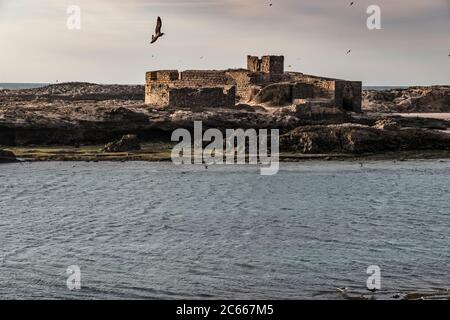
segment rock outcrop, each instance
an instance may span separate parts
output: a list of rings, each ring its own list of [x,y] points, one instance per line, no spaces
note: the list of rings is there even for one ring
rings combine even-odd
[[[280,137],[280,149],[283,151],[315,154],[336,153],[352,153],[356,154],[367,153],[374,153],[390,151],[433,150],[450,150],[450,134],[438,131],[425,129],[409,128],[398,130],[384,130],[369,126],[353,124],[343,124],[341,125],[311,126],[299,127]]]
[[[6,102],[10,102],[14,101],[18,102],[29,101],[56,101],[60,100],[67,101],[94,100],[94,101],[113,100],[144,100],[144,86],[136,85],[101,85],[89,83],[74,82],[72,83],[68,83],[56,84],[34,89],[12,90],[0,90],[0,101]]]
[[[380,91],[370,90],[363,91],[363,111],[368,112],[379,112],[412,113],[419,113],[423,112],[430,113],[439,112],[446,113],[450,112],[450,86],[433,86],[429,87],[412,87],[405,89],[396,89]]]
[[[0,163],[6,163],[17,162],[17,161],[16,157],[14,153],[10,151],[2,150],[0,148]]]
[[[374,128],[380,129],[383,130],[399,130],[400,128],[400,127],[399,123],[394,121],[391,119],[382,119],[375,122]]]
[[[141,150],[140,142],[137,136],[135,135],[124,135],[120,140],[112,142],[106,145],[105,148],[101,151],[108,152],[121,152],[136,151]]]

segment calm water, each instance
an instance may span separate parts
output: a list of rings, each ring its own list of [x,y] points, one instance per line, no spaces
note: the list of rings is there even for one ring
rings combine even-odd
[[[394,292],[433,292],[450,287],[449,269],[450,257],[450,162],[428,161],[367,163],[362,169],[359,164],[334,162],[312,162],[304,164],[284,164],[278,176],[260,176],[254,167],[179,167],[166,163],[34,163],[0,165],[0,298],[111,298],[118,299],[141,298],[235,298],[315,298],[320,299],[341,298],[334,288],[345,286],[354,294],[365,292],[368,265],[379,265],[382,273],[382,289],[378,297],[389,297]],[[82,273],[82,290],[70,292],[66,286],[66,268],[71,265],[79,265]]]

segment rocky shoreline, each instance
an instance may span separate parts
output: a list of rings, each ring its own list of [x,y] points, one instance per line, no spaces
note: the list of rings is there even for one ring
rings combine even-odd
[[[280,129],[282,160],[295,161],[306,159],[345,159],[363,157],[391,157],[396,154],[400,158],[418,155],[447,158],[450,150],[450,120],[443,119],[404,117],[394,113],[407,111],[416,112],[450,112],[450,86],[381,91],[364,91],[364,113],[342,113],[316,119],[305,117],[294,108],[287,107],[269,108],[263,105],[238,105],[234,108],[162,109],[143,104],[144,86],[100,85],[84,83],[67,83],[35,89],[19,90],[0,90],[0,148],[16,154],[18,158],[30,160],[70,160],[88,161],[121,160],[165,161],[170,159],[170,137],[173,130],[180,128],[192,129],[194,120],[202,120],[204,129],[211,128],[225,129],[229,128]],[[119,140],[126,135],[133,135],[142,145],[141,150],[129,150],[118,148],[104,149],[105,145]],[[8,157],[0,154],[0,159],[11,159],[11,153]]]

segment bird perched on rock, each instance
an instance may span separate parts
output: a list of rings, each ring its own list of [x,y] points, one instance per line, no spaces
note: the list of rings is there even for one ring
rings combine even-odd
[[[154,36],[153,34],[151,44],[155,43],[158,39],[164,35],[165,34],[161,32],[162,25],[162,21],[160,17],[157,18],[157,23]]]

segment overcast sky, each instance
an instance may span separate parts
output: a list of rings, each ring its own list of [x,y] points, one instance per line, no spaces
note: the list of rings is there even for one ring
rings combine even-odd
[[[346,0],[114,0],[0,0],[0,82],[39,82],[86,81],[102,83],[144,83],[145,71],[161,69],[220,69],[246,66],[246,54],[260,55],[269,54],[285,55],[287,69],[319,75],[364,81],[364,85],[415,85],[450,84],[450,0],[356,0],[351,8]],[[366,27],[367,7],[372,4],[380,5],[382,12],[382,30],[370,30]],[[66,12],[68,5],[78,5],[81,9],[81,31],[71,31],[65,26],[68,16]],[[167,34],[154,45],[149,44],[158,14],[163,18],[163,31]],[[350,48],[351,54],[345,55]]]

